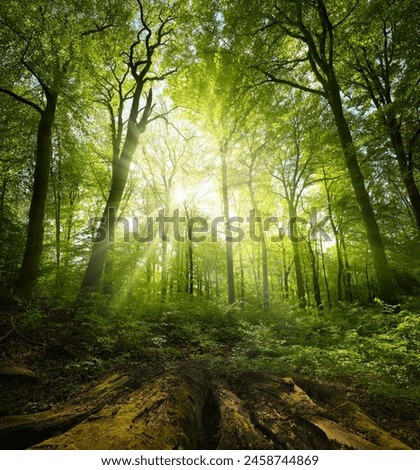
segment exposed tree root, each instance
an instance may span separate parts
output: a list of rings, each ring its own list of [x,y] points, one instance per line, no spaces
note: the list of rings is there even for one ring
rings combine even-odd
[[[0,440],[9,444],[15,439],[14,448],[22,448],[41,442],[32,448],[40,449],[409,449],[409,447],[382,429],[355,404],[328,387],[300,378],[285,378],[278,375],[248,372],[224,381],[217,377],[210,378],[206,365],[198,361],[184,364],[176,370],[164,374],[117,402],[115,393],[124,383],[124,378],[112,378],[102,384],[104,394],[93,391],[84,398],[86,408],[70,403],[58,410],[27,416],[4,418],[0,420]],[[27,438],[30,433],[37,436],[35,441]],[[51,437],[56,432],[62,434]]]

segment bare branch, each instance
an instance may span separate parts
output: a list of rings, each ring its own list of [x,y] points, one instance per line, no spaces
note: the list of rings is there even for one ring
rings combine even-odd
[[[19,95],[15,93],[10,90],[0,87],[0,92],[4,93],[12,97],[18,101],[27,105],[30,106],[41,114],[43,113],[43,109],[38,105],[30,100]]]
[[[356,8],[358,6],[359,0],[356,0],[356,1],[348,13],[337,23],[332,26],[334,29],[342,24],[349,18]]]
[[[146,103],[145,107],[141,110],[142,112],[142,116],[140,120],[137,124],[137,127],[140,133],[142,132],[146,129],[151,114],[154,106],[153,103],[153,93],[152,89],[150,89],[147,96]]]
[[[153,81],[160,81],[164,80],[169,76],[174,74],[178,72],[178,68],[175,68],[159,76],[150,77],[146,77],[144,80],[144,82]]]
[[[327,99],[327,96],[325,92],[321,90],[311,88],[289,80],[283,79],[276,77],[269,72],[262,69],[258,67],[254,67],[266,76],[269,80],[266,81],[270,82],[282,84],[283,84],[308,92],[322,96]]]
[[[95,29],[91,29],[83,32],[83,33],[79,36],[84,37],[98,33],[99,33],[107,29],[111,28],[116,25],[112,23],[100,25],[97,25],[95,22]]]
[[[27,41],[27,44],[23,53],[20,59],[20,61],[29,71],[37,80],[47,95],[51,95],[51,92],[49,88],[43,79],[35,71],[27,62],[25,58],[28,50],[29,48],[30,43],[31,42]]]

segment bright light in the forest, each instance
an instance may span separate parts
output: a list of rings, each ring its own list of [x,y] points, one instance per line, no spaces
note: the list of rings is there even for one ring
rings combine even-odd
[[[175,189],[174,194],[174,202],[177,204],[182,204],[182,205],[187,202],[188,196],[188,194],[186,190],[182,187],[179,187]]]
[[[173,203],[180,209],[187,207],[201,213],[204,216],[218,216],[221,209],[219,190],[217,183],[214,179],[206,178],[201,181],[197,181],[189,183],[188,179],[184,180],[182,185],[176,187],[173,192]]]

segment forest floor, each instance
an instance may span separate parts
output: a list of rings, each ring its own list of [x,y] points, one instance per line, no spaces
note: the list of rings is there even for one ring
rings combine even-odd
[[[401,386],[401,393],[396,392],[397,386],[381,392],[339,371],[316,377],[299,368],[276,368],[276,354],[258,348],[258,342],[248,343],[244,360],[238,360],[239,351],[243,352],[244,338],[240,341],[227,337],[214,341],[181,340],[178,333],[170,344],[150,346],[135,351],[126,349],[104,353],[102,338],[101,348],[96,349],[80,334],[67,323],[60,334],[29,326],[22,321],[19,312],[1,311],[0,412],[0,440],[2,448],[43,448],[158,449],[162,448],[243,449],[368,449],[409,448],[420,449],[419,402],[409,388]],[[268,357],[262,362],[257,362],[264,354]],[[266,367],[270,359],[274,366]]]

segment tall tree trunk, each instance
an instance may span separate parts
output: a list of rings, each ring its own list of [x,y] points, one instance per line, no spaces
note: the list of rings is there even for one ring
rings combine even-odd
[[[131,163],[133,156],[138,144],[140,134],[145,129],[152,106],[152,95],[151,91],[149,92],[146,105],[144,109],[141,121],[137,124],[137,118],[139,111],[141,94],[143,85],[139,84],[136,89],[132,102],[125,141],[118,162],[115,166],[110,190],[98,230],[95,237],[91,254],[80,289],[78,301],[83,301],[85,298],[85,293],[98,290],[105,262],[108,249],[114,238],[115,222],[127,181]]]
[[[319,280],[319,265],[318,254],[315,246],[315,250],[313,247],[309,237],[308,243],[308,247],[310,258],[310,262],[312,270],[312,281],[314,292],[314,297],[316,306],[319,310],[323,310],[323,305],[322,301],[320,285]]]
[[[56,181],[52,170],[51,175],[51,179],[53,190],[54,195],[55,213],[55,254],[56,268],[55,281],[58,287],[62,283],[61,268],[61,252],[62,248],[61,237],[61,216],[62,194],[62,186],[61,163],[61,150],[59,145],[58,151],[57,172]]]
[[[415,179],[412,158],[408,158],[404,145],[403,138],[396,119],[394,118],[388,122],[388,126],[391,142],[397,159],[403,183],[406,189],[418,230],[420,231],[420,192]]]
[[[38,125],[36,159],[34,177],[32,197],[30,206],[29,217],[26,241],[22,263],[16,283],[14,291],[17,296],[30,296],[32,292],[39,274],[43,250],[45,214],[52,155],[52,130],[55,119],[58,95],[53,92],[49,92],[46,96],[46,107],[41,113],[41,117]]]
[[[227,238],[228,231],[229,209],[228,189],[227,172],[227,162],[226,157],[227,149],[225,143],[221,148],[221,159],[222,181],[222,191],[223,205],[225,224],[225,237]],[[227,241],[225,243],[226,247],[226,258],[227,272],[228,294],[228,302],[231,304],[235,303],[236,299],[235,290],[234,269],[233,252],[233,247],[231,242]]]
[[[162,245],[161,268],[161,284],[160,288],[161,302],[165,302],[166,300],[167,291],[168,277],[168,271],[167,266],[168,262],[167,260],[168,256],[167,255],[168,245],[166,241],[162,239]]]
[[[256,158],[254,155],[252,161],[249,166],[248,177],[248,186],[250,197],[258,227],[259,227],[261,241],[262,259],[262,274],[263,290],[263,308],[267,311],[269,308],[269,291],[268,268],[268,257],[267,244],[262,221],[261,217],[259,215],[259,211],[257,205],[253,183],[253,171]]]
[[[245,277],[244,266],[242,248],[241,243],[239,243],[239,252],[240,272],[240,300],[242,305],[246,304],[245,303]]]
[[[328,278],[326,268],[325,258],[325,254],[322,241],[322,237],[320,237],[320,248],[322,265],[322,269],[325,287],[327,296],[329,310],[332,306],[331,296]]]
[[[352,186],[354,191],[366,232],[367,239],[370,249],[379,289],[379,294],[384,301],[391,302],[395,301],[394,291],[394,287],[387,259],[383,242],[377,222],[364,181],[364,178],[359,165],[355,148],[350,130],[346,119],[344,115],[339,88],[332,70],[330,70],[330,76],[327,90],[328,92],[329,103],[333,113],[337,130],[344,155]]]
[[[306,308],[306,298],[304,278],[302,269],[300,252],[299,247],[299,242],[295,240],[296,234],[294,233],[296,226],[292,221],[296,221],[296,210],[291,201],[288,201],[289,207],[289,220],[291,225],[290,230],[290,234],[292,239],[293,257],[295,269],[296,284],[297,290],[298,303],[301,308]]]
[[[345,292],[345,296],[346,300],[350,301],[354,301],[353,285],[352,278],[352,273],[348,257],[346,241],[343,233],[340,231],[340,240],[341,250],[343,254],[344,264],[342,273]]]
[[[188,245],[188,285],[187,290],[190,295],[193,295],[194,291],[194,258],[192,241],[193,233],[192,229],[193,229],[192,225],[188,223],[188,237],[187,241]]]
[[[317,81],[323,86],[323,92],[290,81],[277,78],[268,72],[264,73],[274,82],[287,84],[305,91],[309,91],[323,96],[327,99],[332,112],[353,189],[364,225],[379,288],[379,294],[384,301],[392,303],[395,299],[392,278],[388,264],[384,246],[374,211],[364,182],[364,178],[360,168],[352,136],[345,116],[335,69],[336,60],[334,45],[335,34],[336,30],[327,7],[327,3],[323,0],[318,0],[307,5],[303,2],[294,2],[296,13],[295,20],[283,15],[281,21],[286,24],[285,30],[286,34],[306,44],[308,49],[307,60]],[[318,28],[306,25],[303,19],[307,15],[303,13],[306,7],[314,9],[318,17]],[[312,31],[318,30],[316,34]]]
[[[327,182],[327,173],[324,166],[323,167],[324,184],[327,198],[328,207],[328,211],[329,221],[334,234],[336,254],[337,260],[337,300],[342,302],[343,298],[342,290],[343,282],[343,261],[340,242],[339,230],[335,222],[332,206],[332,201],[330,189]]]
[[[286,252],[286,248],[283,240],[282,243],[282,257],[283,279],[283,286],[284,292],[283,294],[285,299],[289,299],[289,281],[290,267],[287,262]]]

